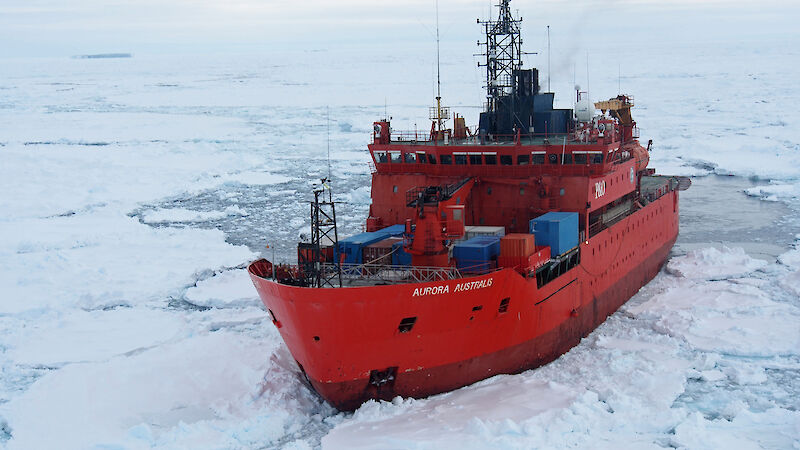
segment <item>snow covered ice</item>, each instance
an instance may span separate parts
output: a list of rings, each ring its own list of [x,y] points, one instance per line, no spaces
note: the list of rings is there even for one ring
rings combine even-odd
[[[100,53],[87,48],[56,58],[0,58],[0,445],[10,448],[615,448],[800,448],[800,150],[797,75],[800,70],[800,36],[790,19],[800,13],[796,5],[775,3],[772,8],[695,6],[687,16],[685,6],[610,9],[631,26],[582,34],[557,7],[520,2],[528,51],[541,51],[528,61],[546,71],[541,17],[553,18],[553,87],[559,107],[569,107],[575,62],[581,74],[586,49],[591,50],[593,99],[616,96],[619,85],[637,99],[634,114],[644,139],[654,139],[651,165],[662,173],[694,176],[694,186],[681,197],[681,237],[663,272],[570,353],[541,368],[513,376],[503,375],[427,399],[367,403],[354,413],[338,413],[309,390],[248,279],[244,265],[260,256],[291,262],[298,233],[307,232],[308,196],[312,183],[327,174],[326,146],[330,129],[331,164],[343,235],[358,231],[366,216],[369,199],[367,153],[372,121],[388,111],[395,129],[421,128],[431,99],[432,45],[423,27],[413,24],[416,40],[346,38],[310,40],[295,48],[267,45],[247,53],[158,55],[143,51],[123,59],[70,59],[71,54]],[[455,110],[475,123],[482,100],[480,70],[474,67],[475,16],[486,12],[451,4],[457,12],[443,41],[443,98]],[[631,55],[622,62],[600,56]]]

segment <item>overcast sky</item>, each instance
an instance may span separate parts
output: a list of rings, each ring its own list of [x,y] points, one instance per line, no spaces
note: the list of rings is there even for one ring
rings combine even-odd
[[[250,48],[277,45],[336,42],[353,43],[375,40],[409,39],[430,40],[434,21],[434,0],[324,0],[277,1],[272,0],[3,0],[0,4],[0,56],[57,56],[109,52],[170,52],[227,50],[238,47]],[[543,28],[545,22],[571,34],[598,35],[606,26],[629,26],[634,30],[651,30],[664,33],[675,32],[675,38],[707,38],[721,32],[746,36],[775,35],[793,28],[798,6],[791,0],[773,0],[756,2],[729,0],[623,0],[603,1],[513,0],[511,6],[525,18],[526,27]],[[487,16],[491,2],[487,0],[440,0],[440,20],[443,37],[455,40],[475,40],[480,32],[474,18]]]

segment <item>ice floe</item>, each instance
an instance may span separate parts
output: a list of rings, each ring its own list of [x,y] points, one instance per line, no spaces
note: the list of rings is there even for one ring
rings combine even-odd
[[[259,306],[261,302],[246,269],[226,271],[204,280],[198,281],[196,286],[189,288],[185,295],[186,300],[195,305],[213,307]]]

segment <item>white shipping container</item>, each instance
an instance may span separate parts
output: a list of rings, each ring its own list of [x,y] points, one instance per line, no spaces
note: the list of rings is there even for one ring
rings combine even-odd
[[[505,227],[501,226],[465,226],[465,239],[470,239],[477,236],[495,236],[500,237],[505,236]]]
[[[449,256],[452,257],[452,246],[459,243],[477,236],[496,236],[500,237],[505,236],[505,227],[499,226],[465,226],[465,233],[463,238],[452,241],[452,245],[449,249]]]

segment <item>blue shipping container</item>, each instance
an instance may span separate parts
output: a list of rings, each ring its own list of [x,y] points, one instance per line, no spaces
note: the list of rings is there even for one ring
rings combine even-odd
[[[336,262],[340,261],[340,255],[344,254],[344,263],[349,264],[362,264],[362,250],[364,246],[370,245],[390,237],[388,234],[381,232],[365,232],[339,240],[338,245],[335,249],[334,256]]]
[[[405,225],[401,224],[397,224],[382,229],[375,232],[378,233],[386,233],[390,237],[398,237],[403,235],[405,231]]]
[[[536,245],[550,246],[552,256],[561,255],[578,246],[579,242],[578,237],[578,214],[574,212],[549,212],[530,221],[529,227],[529,231],[535,235]]]
[[[338,245],[334,250],[334,261],[339,261],[340,254],[344,254],[344,264],[362,264],[363,260],[362,253],[363,247],[367,246],[391,237],[401,236],[405,230],[405,226],[401,224],[396,224],[374,232],[367,232],[344,238],[339,241]]]
[[[398,242],[392,245],[392,265],[410,266],[412,263],[412,259],[411,255],[404,250],[403,242]]]
[[[475,236],[477,237],[458,243],[453,248],[453,257],[456,261],[457,268],[478,271],[483,271],[487,270],[492,266],[488,263],[500,254],[500,237],[494,236]]]

